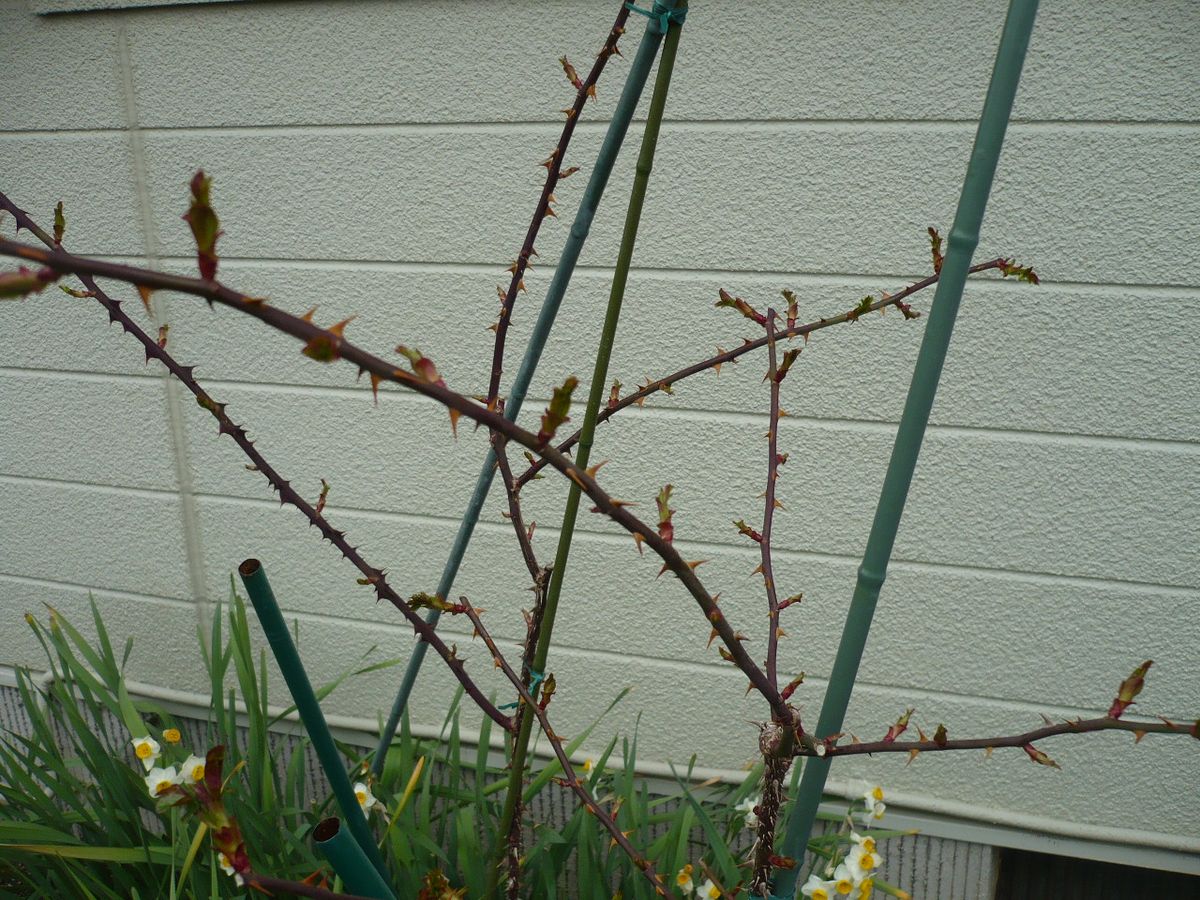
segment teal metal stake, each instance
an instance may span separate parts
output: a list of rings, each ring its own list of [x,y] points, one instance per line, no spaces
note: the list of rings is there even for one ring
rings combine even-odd
[[[671,13],[680,0],[655,0],[654,14],[641,41],[559,260],[521,364],[505,404],[504,415],[510,422],[516,420],[574,270],[622,143],[639,101],[665,30],[662,17]],[[489,449],[437,588],[438,596],[448,597],[494,477],[496,466],[495,451]],[[420,641],[414,649],[375,752],[371,767],[377,776],[382,772],[387,752],[406,707],[427,650],[427,645]],[[425,620],[434,627],[440,618],[440,610],[431,610]]]
[[[1012,0],[1006,19],[939,280],[862,563],[815,733],[819,738],[840,732],[897,532],[942,369],[973,252],[978,242],[979,232],[1008,123],[1038,5],[1037,0]],[[798,792],[779,853],[798,862],[793,869],[778,869],[772,895],[773,900],[793,900],[797,880],[830,766],[830,758],[807,758]]]
[[[262,628],[286,682],[342,815],[361,850],[363,862],[370,862],[380,877],[387,878],[386,867],[346,772],[344,761],[335,744],[261,563],[256,559],[246,559],[238,569]]]
[[[675,14],[668,17],[668,27],[648,112],[604,321],[598,347],[578,446],[574,457],[577,465],[587,469],[598,416],[606,389],[608,367],[615,338],[646,192],[652,168],[680,37],[680,29],[686,14],[686,0],[682,0]],[[532,671],[545,672],[560,595],[573,538],[581,492],[579,485],[572,482],[569,490],[552,572],[544,602],[541,622],[531,663]],[[495,858],[489,876],[489,894],[495,893],[507,847],[506,840],[518,812],[526,773],[528,747],[535,717],[526,709],[511,749],[509,786],[500,820]],[[530,691],[536,697],[536,684]]]
[[[331,817],[321,821],[314,830],[313,835],[317,847],[330,863],[348,891],[354,894],[379,900],[396,900],[395,894],[374,867],[370,865],[357,841],[345,830],[341,828],[341,820],[336,817]]]

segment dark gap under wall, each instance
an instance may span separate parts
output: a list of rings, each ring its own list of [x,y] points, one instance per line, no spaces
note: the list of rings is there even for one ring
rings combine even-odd
[[[999,880],[994,900],[1121,900],[1145,900],[1152,897],[1171,897],[1177,900],[1200,900],[1200,877],[1081,859],[1004,848],[1001,852]]]

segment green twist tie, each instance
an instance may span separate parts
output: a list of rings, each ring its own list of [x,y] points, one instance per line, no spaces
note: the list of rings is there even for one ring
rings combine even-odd
[[[634,2],[626,2],[624,7],[632,12],[645,16],[653,23],[657,23],[660,33],[665,34],[671,21],[675,22],[680,25],[684,23],[687,12],[687,7],[668,9],[664,7],[656,0],[652,10],[648,10],[638,7]]]
[[[531,680],[528,689],[530,696],[536,699],[536,692],[539,685],[545,677],[543,673],[530,669]],[[520,697],[516,702],[511,703],[500,706],[499,709],[509,709],[519,707],[522,701]]]

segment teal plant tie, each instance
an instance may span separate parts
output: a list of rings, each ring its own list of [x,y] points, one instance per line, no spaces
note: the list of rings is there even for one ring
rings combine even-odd
[[[669,8],[660,2],[656,2],[651,10],[644,9],[631,2],[625,2],[625,8],[634,13],[647,17],[652,25],[656,25],[661,33],[665,34],[672,20],[681,26],[684,22],[687,14],[687,6]]]
[[[543,351],[625,136],[635,112],[664,33],[657,27],[649,27],[643,35],[615,110],[611,119],[578,210],[561,254],[521,364],[504,407],[504,418],[515,422]],[[495,449],[489,449],[461,522],[436,591],[441,598],[449,596],[497,469]],[[417,642],[372,759],[372,770],[378,777],[382,772],[386,755],[409,699],[428,647],[425,642]],[[673,10],[680,0],[656,0],[655,9]],[[440,617],[440,610],[430,610],[426,622],[435,627]]]
[[[995,173],[1038,6],[1037,0],[1011,0],[951,231],[946,254],[903,411],[847,617],[816,728],[817,738],[840,733],[887,568],[934,398]],[[771,896],[773,900],[792,900],[831,762],[828,756],[806,758],[798,791],[790,813],[779,854],[797,861],[792,868],[777,869]]]
[[[539,685],[544,678],[544,673],[535,671],[531,669],[530,671],[531,679],[528,688],[528,692],[530,696],[536,699],[536,692]],[[514,702],[500,706],[499,709],[512,709],[520,706],[523,699],[519,698]]]

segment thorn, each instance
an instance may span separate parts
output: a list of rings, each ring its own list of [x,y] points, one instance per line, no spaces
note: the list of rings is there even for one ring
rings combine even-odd
[[[145,307],[147,314],[153,317],[153,312],[150,300],[154,290],[144,285],[138,284],[136,288]]]

